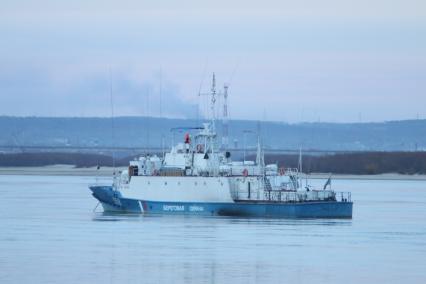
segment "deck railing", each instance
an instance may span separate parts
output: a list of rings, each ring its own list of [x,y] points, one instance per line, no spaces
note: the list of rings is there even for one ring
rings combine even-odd
[[[351,192],[337,192],[326,190],[313,190],[304,192],[296,191],[274,190],[264,190],[262,194],[258,195],[257,192],[252,192],[249,198],[248,192],[244,190],[240,190],[233,193],[233,198],[237,201],[257,201],[280,202],[286,202],[293,203],[304,202],[327,201],[347,202],[351,202]]]

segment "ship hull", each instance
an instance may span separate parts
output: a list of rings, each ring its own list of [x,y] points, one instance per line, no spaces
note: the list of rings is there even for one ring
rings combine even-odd
[[[92,186],[91,189],[94,197],[100,201],[103,207],[106,212],[138,213],[151,214],[175,214],[198,215],[235,216],[260,217],[287,218],[352,218],[352,202],[329,201],[311,202],[277,203],[267,202],[228,202],[224,203],[220,202],[168,202],[130,199],[122,197],[120,192],[113,190],[111,186]]]
[[[312,202],[290,203],[251,203],[247,202],[243,203],[210,203],[198,202],[194,203],[180,202],[166,202],[140,201],[143,209],[144,213],[179,214],[206,215],[231,216],[266,217],[283,218],[352,218],[352,202]]]

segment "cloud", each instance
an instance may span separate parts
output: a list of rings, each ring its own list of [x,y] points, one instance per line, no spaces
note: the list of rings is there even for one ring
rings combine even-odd
[[[112,72],[112,81],[109,80],[109,72],[85,74],[81,76],[72,75],[67,81],[65,73],[59,76],[50,74],[44,70],[14,68],[13,72],[0,69],[0,111],[2,115],[39,116],[111,116],[111,109],[110,82],[112,82],[112,94],[114,111],[116,116],[158,116],[190,118],[195,116],[196,105],[180,96],[180,90],[179,86],[162,76],[161,91],[160,97],[160,82],[155,73],[149,78],[136,80],[131,74],[123,72]]]

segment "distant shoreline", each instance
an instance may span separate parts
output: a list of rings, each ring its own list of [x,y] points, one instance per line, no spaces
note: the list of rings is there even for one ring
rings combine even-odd
[[[52,165],[54,166],[32,167],[0,167],[0,175],[17,175],[60,176],[95,176],[110,177],[113,173],[113,167],[101,167],[99,170],[95,167],[80,168],[69,165]],[[389,174],[367,175],[339,174],[332,174],[332,178],[336,180],[352,179],[359,180],[426,180],[426,175],[408,175],[393,173],[387,173]],[[313,173],[308,175],[308,178],[313,179],[327,179],[330,174],[328,173]],[[127,167],[116,167],[116,172],[127,169]],[[306,178],[304,174],[302,178]]]
[[[419,175],[417,174],[413,175],[393,173],[385,173],[387,174],[367,175],[344,174],[331,174],[332,179],[337,180],[350,180],[348,179],[355,180],[422,180],[426,181],[426,175]],[[326,179],[331,175],[324,173],[313,173],[308,175],[308,179]]]
[[[97,167],[77,167],[70,165],[51,165],[53,166],[19,167],[0,167],[0,175],[33,175],[60,176],[101,176],[108,177],[113,175],[113,167],[102,167],[98,170]],[[117,167],[116,170],[117,172],[126,169],[126,167]]]
[[[409,176],[413,175],[426,175],[426,152],[360,152],[358,153],[345,153],[325,155],[304,155],[302,159],[303,169],[310,173],[333,173],[341,175],[365,175],[369,177],[372,175],[378,175],[390,173],[396,173]],[[38,167],[45,169],[49,169],[55,174],[73,169],[73,173],[78,170],[82,175],[101,174],[105,171],[105,175],[111,175],[113,170],[107,171],[104,169],[111,168],[114,163],[116,167],[127,167],[131,160],[138,159],[141,155],[134,153],[133,155],[124,157],[118,157],[113,161],[112,157],[105,154],[75,153],[67,152],[62,153],[58,152],[39,152],[35,153],[18,153],[0,154],[0,168],[4,168],[4,171],[14,173],[13,167],[18,171],[27,170],[32,173]],[[300,159],[299,155],[291,154],[269,154],[265,156],[265,164],[277,164],[282,167],[287,168],[298,168]],[[248,160],[255,161],[256,157],[252,155],[248,155]],[[97,166],[101,167],[100,171],[95,170]],[[62,167],[54,166],[56,165],[63,165]]]

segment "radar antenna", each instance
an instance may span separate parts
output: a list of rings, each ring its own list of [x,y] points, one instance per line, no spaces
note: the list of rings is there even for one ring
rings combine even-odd
[[[229,141],[228,134],[228,101],[227,103],[228,95],[228,90],[229,86],[230,85],[226,84],[224,86],[224,92],[223,97],[224,95],[223,110],[222,129],[222,147],[225,149],[229,148],[228,147],[228,139]]]
[[[211,103],[212,121],[212,128],[215,132],[215,112],[216,94],[216,84],[215,73],[213,73],[212,79],[211,96]]]

